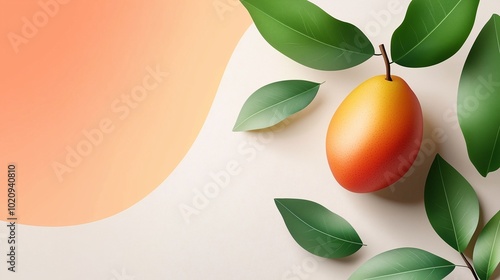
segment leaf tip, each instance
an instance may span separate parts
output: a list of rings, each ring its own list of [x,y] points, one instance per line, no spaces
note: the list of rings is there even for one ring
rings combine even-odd
[[[478,168],[478,171],[482,177],[486,178],[488,174],[489,173],[487,169],[481,170]]]
[[[283,204],[282,203],[281,201],[285,199],[281,198],[274,198],[274,201],[277,207],[278,207]]]
[[[436,153],[435,158],[435,160],[443,160],[442,156],[438,153]]]
[[[242,132],[251,130],[252,129],[248,129],[244,128],[244,127],[243,123],[238,123],[238,122],[233,126],[232,131],[235,132]]]

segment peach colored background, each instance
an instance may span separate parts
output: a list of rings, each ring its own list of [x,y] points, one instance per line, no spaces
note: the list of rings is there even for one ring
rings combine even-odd
[[[0,33],[6,35],[0,42],[0,81],[2,88],[0,95],[0,182],[7,182],[6,172],[8,163],[16,162],[18,179],[17,189],[18,203],[17,216],[21,224],[56,226],[79,224],[99,220],[124,210],[143,198],[160,184],[178,164],[193,143],[206,117],[226,64],[237,42],[250,23],[250,18],[237,1],[203,1],[191,2],[153,1],[64,1],[46,0],[41,2],[53,4],[45,9],[36,1],[8,1],[2,6]],[[140,101],[125,106],[122,95],[129,96],[146,79],[150,88]],[[82,148],[88,141],[83,131],[95,133],[103,121],[108,128],[90,147]],[[66,161],[70,150],[76,150],[79,146],[86,154],[70,166]],[[149,69],[168,73],[168,77],[151,76]],[[7,216],[6,207],[0,207],[0,220]],[[22,43],[13,46],[12,39],[23,37]],[[7,192],[2,190],[0,197],[3,206]],[[36,31],[27,27],[26,20],[35,25]],[[54,165],[67,167],[56,172]]]

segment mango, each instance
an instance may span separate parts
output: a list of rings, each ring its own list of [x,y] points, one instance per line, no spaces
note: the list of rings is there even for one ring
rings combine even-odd
[[[326,136],[326,153],[329,166],[334,177],[340,185],[351,192],[364,193],[380,190],[393,184],[406,174],[418,155],[423,134],[423,120],[421,107],[417,97],[407,83],[400,77],[393,75],[392,81],[386,80],[385,74],[371,78],[362,83],[351,92],[339,106],[331,119]]]

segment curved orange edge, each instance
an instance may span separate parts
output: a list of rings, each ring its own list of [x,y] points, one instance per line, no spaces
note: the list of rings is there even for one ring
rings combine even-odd
[[[8,216],[8,164],[15,164],[15,179],[16,203],[13,217],[21,224],[45,226],[61,226],[83,224],[106,218],[132,206],[154,190],[174,169],[190,148],[204,123],[226,65],[236,44],[252,21],[238,1],[224,0],[189,2],[153,1],[130,1],[109,3],[70,0],[41,0],[37,1],[8,1],[0,10],[3,23],[0,33],[6,35],[0,42],[0,80],[3,87],[0,97],[0,186],[0,219],[6,220]]]

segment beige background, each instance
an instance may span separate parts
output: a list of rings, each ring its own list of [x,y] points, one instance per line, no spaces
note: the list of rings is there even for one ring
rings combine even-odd
[[[467,54],[480,29],[494,12],[500,13],[500,6],[497,1],[485,0],[481,3],[477,21],[471,36],[459,53],[445,63],[426,69],[408,69],[393,65],[393,72],[407,81],[420,99],[425,119],[425,137],[429,154],[423,154],[424,160],[406,180],[378,193],[361,195],[347,192],[336,183],[328,168],[324,150],[324,140],[328,123],[337,106],[357,84],[384,71],[382,58],[376,56],[363,65],[342,72],[325,72],[308,69],[288,59],[270,47],[260,36],[253,25],[243,36],[228,65],[209,115],[199,136],[187,155],[171,175],[151,194],[128,210],[106,219],[85,225],[59,228],[23,226],[19,228],[19,274],[6,274],[4,256],[5,226],[0,226],[0,274],[2,279],[90,279],[121,280],[138,279],[345,279],[366,260],[383,251],[406,246],[422,248],[458,264],[464,264],[459,255],[437,236],[428,222],[423,205],[423,184],[434,153],[437,151],[469,180],[476,190],[481,203],[483,223],[499,210],[500,170],[484,178],[479,175],[468,159],[462,134],[452,119],[460,73]],[[294,197],[316,201],[347,219],[357,230],[367,245],[353,256],[340,260],[325,260],[311,255],[300,248],[290,236],[273,202],[275,197]],[[231,129],[242,104],[251,93],[262,85],[282,79],[305,79],[325,83],[310,107],[293,117],[282,126],[258,133],[232,133]],[[339,1],[317,0],[318,4],[336,17],[354,23],[366,32],[375,46],[383,42],[389,47],[391,33],[401,22],[409,0]],[[471,279],[470,271],[457,267],[447,279]],[[387,22],[376,23],[375,15],[387,10],[390,16]],[[179,208],[189,208],[193,215],[183,215]],[[442,133],[441,139],[432,136],[436,133]]]

